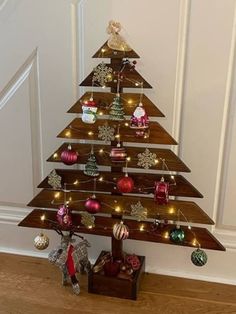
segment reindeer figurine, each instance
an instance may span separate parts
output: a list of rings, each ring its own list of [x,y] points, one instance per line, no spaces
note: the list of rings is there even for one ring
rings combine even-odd
[[[82,237],[72,231],[68,231],[64,233],[60,230],[56,229],[55,230],[61,237],[61,242],[59,246],[50,252],[48,258],[51,263],[54,264],[60,268],[62,272],[62,284],[65,285],[71,281],[73,292],[78,295],[80,292],[80,288],[78,280],[75,273],[83,273],[87,272],[87,273],[91,270],[91,266],[90,262],[88,258],[88,253],[87,248],[91,246],[88,241]],[[72,238],[73,235],[78,237],[82,239],[82,241],[76,243],[76,240]]]

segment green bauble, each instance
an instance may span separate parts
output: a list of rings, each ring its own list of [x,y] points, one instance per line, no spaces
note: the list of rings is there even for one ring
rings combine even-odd
[[[191,259],[192,263],[196,266],[204,266],[207,262],[207,254],[202,250],[198,248],[199,249],[194,250],[191,255]]]
[[[173,229],[170,232],[170,240],[176,243],[180,243],[184,241],[185,235],[184,231],[179,227],[177,227]]]

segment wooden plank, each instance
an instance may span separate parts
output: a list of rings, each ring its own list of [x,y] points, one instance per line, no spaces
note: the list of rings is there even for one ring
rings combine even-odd
[[[184,172],[190,172],[190,169],[182,162],[180,158],[176,155],[169,149],[149,148],[149,151],[157,156],[158,163],[150,167],[150,169],[157,170],[162,170],[162,161],[164,159],[169,171]],[[61,162],[61,157],[60,159],[61,152],[65,150],[70,145],[74,150],[78,152],[79,156],[77,164],[86,164],[89,155],[91,150],[91,144],[71,143],[67,142],[62,144],[59,149],[54,152],[48,159],[47,161],[52,162]],[[116,163],[112,162],[109,155],[111,150],[111,146],[105,145],[100,145],[94,144],[94,153],[96,157],[97,163],[98,166],[125,167],[126,162],[120,163]],[[127,154],[131,159],[128,163],[128,168],[138,168],[144,169],[137,165],[138,161],[138,154],[144,152],[146,148],[130,147],[125,146]],[[167,171],[166,167],[164,170]]]
[[[124,78],[120,83],[120,88],[136,88],[140,89],[141,86],[140,83],[143,83],[143,88],[152,88],[152,87],[135,69],[131,71],[128,69],[126,67],[122,73],[124,77]],[[93,71],[81,82],[80,86],[91,86],[93,85],[92,80],[94,75],[94,71]],[[105,84],[106,87],[110,87],[116,90],[117,86],[117,75],[113,75],[113,80]],[[120,71],[121,63],[122,62],[119,62],[117,63],[106,64],[106,66],[110,67],[114,70],[112,71],[117,73]],[[98,86],[100,86],[99,83]]]
[[[124,223],[129,227],[129,239],[132,239],[142,241],[155,242],[159,243],[177,245],[169,239],[168,235],[175,225],[171,224],[167,224],[152,231],[152,222],[137,222],[133,220],[125,219]],[[178,245],[182,246],[195,247],[194,242],[197,239],[202,248],[216,250],[224,251],[225,249],[215,237],[205,228],[194,227],[190,230],[185,226],[181,226],[185,234],[185,240]],[[76,227],[75,231],[81,233],[105,236],[111,237],[113,225],[120,220],[118,220],[113,218],[96,216],[95,223],[95,227],[91,229],[85,228],[81,223],[81,216],[78,214],[73,214],[73,223]],[[56,222],[56,211],[48,210],[34,209],[24,220],[20,222],[19,226],[43,229],[52,229],[52,224],[50,221]],[[45,221],[41,221],[40,216],[45,215],[46,219]],[[139,231],[142,226],[143,231]]]
[[[114,59],[119,58],[117,59],[130,58],[140,58],[138,54],[133,50],[129,51],[120,51],[109,48],[108,44],[107,46],[107,40],[101,47],[93,56],[93,58],[110,58]]]
[[[169,195],[175,196],[190,197],[194,197],[203,198],[202,194],[190,183],[181,175],[175,175],[175,185],[173,180],[170,175],[163,174],[150,174],[134,173],[130,173],[130,177],[134,180],[134,184],[135,186],[132,194],[140,194],[144,196],[153,193],[153,189],[155,181],[160,181],[161,177],[164,177],[165,181],[170,183]],[[76,190],[93,191],[93,186],[94,178],[86,176],[81,170],[63,169],[56,169],[56,171],[62,178],[63,185],[66,183],[68,190]],[[118,179],[124,175],[124,173],[116,172],[112,172],[100,171],[100,175],[97,181],[96,188],[97,191],[112,193],[116,192],[116,183]],[[52,188],[48,183],[48,176],[37,186],[40,188]]]
[[[151,197],[150,199],[141,197],[130,196],[112,195],[101,193],[96,193],[96,195],[102,204],[102,207],[100,213],[111,214],[119,214],[129,216],[131,213],[131,205],[136,204],[140,201],[143,207],[147,208],[147,218],[151,219],[155,219],[175,221],[180,220],[178,221],[186,222],[186,220],[190,223],[208,224],[213,225],[214,223],[210,217],[194,202],[177,200],[170,200],[167,205],[158,205]],[[32,207],[47,208],[53,208],[57,209],[59,205],[64,204],[66,196],[66,201],[69,201],[69,208],[75,211],[81,211],[85,210],[84,206],[85,200],[91,196],[92,192],[82,192],[78,191],[64,192],[59,190],[55,191],[44,189],[27,205]],[[179,210],[180,214],[178,215]]]
[[[98,107],[98,114],[109,114],[109,109],[115,95],[113,93],[103,92],[93,92],[93,98],[96,103]],[[136,108],[140,101],[140,93],[121,93],[120,95],[123,103],[125,114],[131,116]],[[160,117],[164,117],[164,115],[146,95],[142,95],[142,102],[148,115],[149,116]],[[81,104],[89,100],[91,96],[91,92],[87,92],[69,109],[68,113],[82,113],[82,106]]]
[[[98,137],[98,127],[103,126],[107,123],[108,126],[113,127],[117,131],[118,124],[120,127],[120,140],[123,142],[132,142],[154,144],[159,144],[176,145],[177,143],[172,137],[159,123],[155,122],[150,122],[150,133],[147,138],[139,137],[135,136],[135,130],[130,128],[125,121],[120,122],[103,120],[101,118],[87,128],[85,122],[84,124],[80,118],[76,118],[57,136],[61,138],[73,139],[96,140],[100,140]]]

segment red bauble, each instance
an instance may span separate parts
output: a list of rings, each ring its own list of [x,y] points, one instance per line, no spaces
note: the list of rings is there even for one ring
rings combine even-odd
[[[113,162],[125,162],[126,160],[127,154],[124,147],[113,147],[111,150],[110,155],[112,163]]]
[[[133,179],[126,174],[125,176],[119,179],[117,183],[117,187],[119,191],[119,192],[124,193],[128,193],[132,192],[132,191],[134,187],[134,183]]]
[[[64,164],[68,165],[72,165],[76,163],[78,159],[78,153],[74,150],[72,149],[71,145],[68,145],[68,148],[66,150],[62,151],[61,156],[61,160]]]
[[[93,196],[87,199],[85,203],[85,207],[88,212],[94,214],[98,213],[100,211],[101,207],[101,203],[95,196],[94,194]]]
[[[163,177],[160,181],[155,182],[154,198],[156,202],[160,205],[166,205],[168,202],[169,182],[165,182],[164,179]]]
[[[110,261],[106,263],[105,263],[104,267],[104,271],[105,275],[112,277],[113,277],[117,276],[120,270],[120,264],[117,262],[110,260],[112,261]]]
[[[63,227],[67,227],[65,228],[72,226],[72,218],[70,212],[70,211],[65,205],[61,205],[63,206],[60,206],[57,212],[57,220],[59,224]]]

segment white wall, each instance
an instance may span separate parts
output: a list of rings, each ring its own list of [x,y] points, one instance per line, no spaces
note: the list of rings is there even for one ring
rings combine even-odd
[[[236,201],[234,197],[236,168],[235,115],[234,103],[236,94],[235,85],[235,0],[151,0],[147,2],[139,0],[120,1],[108,0],[83,0],[79,1],[57,0],[0,0],[0,140],[2,147],[0,169],[1,173],[0,194],[0,250],[28,254],[39,254],[32,248],[32,240],[37,231],[15,227],[17,223],[30,211],[24,205],[35,195],[35,187],[54,165],[44,162],[50,153],[60,145],[61,141],[55,136],[74,116],[65,113],[82,91],[78,89],[78,84],[99,61],[90,58],[107,38],[105,29],[109,19],[117,19],[124,27],[123,33],[129,43],[140,56],[137,69],[153,87],[147,94],[167,116],[159,121],[179,142],[179,154],[193,172],[184,176],[204,194],[204,199],[196,201],[216,221],[216,225],[211,231],[227,248],[227,252],[206,251],[209,257],[208,265],[200,269],[193,266],[189,260],[192,249],[172,246],[126,240],[124,249],[147,256],[147,271],[232,283],[236,284],[236,278],[234,266],[236,261]],[[91,257],[95,259],[101,249],[109,249],[111,240],[101,237],[90,237],[93,246],[90,253]],[[49,232],[51,240],[50,249],[59,240],[54,233]]]

